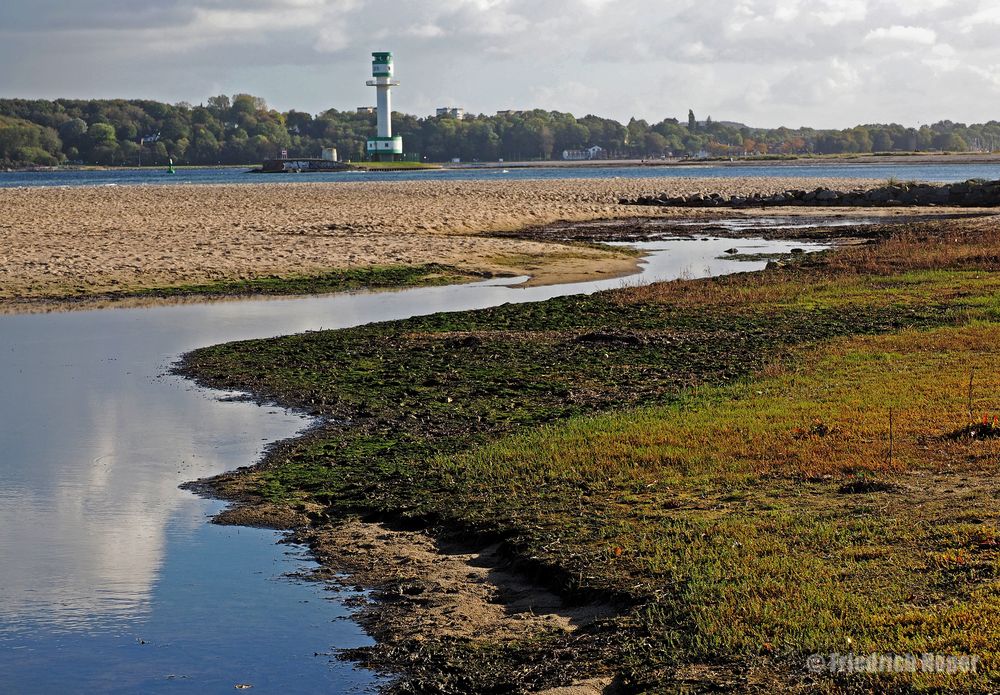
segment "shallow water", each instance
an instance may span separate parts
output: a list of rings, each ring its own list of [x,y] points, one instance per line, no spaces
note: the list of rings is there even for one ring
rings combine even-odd
[[[227,168],[183,169],[171,176],[161,169],[88,171],[0,172],[0,188],[20,187],[148,185],[207,184],[257,184],[264,183],[427,180],[530,180],[620,178],[722,178],[745,177],[818,178],[856,178],[914,180],[933,182],[957,182],[973,178],[1000,179],[1000,163],[984,164],[950,163],[886,164],[875,163],[849,164],[838,163],[738,165],[692,163],[686,165],[670,166],[513,168],[509,169],[454,169],[402,172],[349,172],[302,174],[258,175],[248,173],[249,168]]]
[[[817,245],[747,239],[671,239],[640,244],[651,254],[640,274],[630,278],[538,288],[509,287],[498,281],[394,292],[0,317],[0,667],[0,693],[103,692],[231,693],[237,683],[253,684],[255,692],[362,692],[377,682],[372,675],[330,657],[330,651],[369,643],[331,587],[284,576],[314,566],[300,548],[276,544],[280,534],[256,529],[217,527],[205,522],[221,505],[178,489],[180,483],[253,463],[267,443],[291,436],[310,422],[289,412],[221,398],[165,372],[179,355],[194,348],[225,341],[355,325],[441,311],[453,311],[614,288],[627,283],[755,270],[765,264],[718,258],[730,247],[753,253],[819,249]]]

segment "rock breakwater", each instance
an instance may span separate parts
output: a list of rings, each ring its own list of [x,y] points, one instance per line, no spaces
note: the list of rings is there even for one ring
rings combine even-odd
[[[776,193],[754,193],[743,196],[738,195],[726,196],[718,193],[672,196],[665,194],[620,200],[621,204],[674,207],[768,207],[805,206],[828,207],[835,206],[868,207],[920,206],[977,207],[1000,207],[1000,181],[970,180],[962,183],[939,185],[915,182],[892,182],[877,188],[844,190],[822,187],[810,190],[792,189]]]

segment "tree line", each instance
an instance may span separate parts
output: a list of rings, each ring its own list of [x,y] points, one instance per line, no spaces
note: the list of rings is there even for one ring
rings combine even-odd
[[[147,100],[0,100],[0,167],[72,164],[117,166],[162,165],[172,158],[178,165],[253,164],[287,151],[290,157],[317,157],[324,147],[337,147],[342,159],[363,160],[366,140],[375,134],[375,113],[331,109],[316,115],[294,110],[282,112],[269,108],[263,99],[245,93],[232,96],[219,95],[198,106],[186,103],[170,104]],[[691,110],[685,122],[670,117],[653,124],[633,118],[626,124],[592,115],[579,118],[557,111],[532,110],[468,116],[463,119],[394,114],[394,131],[403,137],[406,149],[432,162],[560,159],[564,151],[599,146],[607,157],[625,158],[765,156],[886,152],[991,151],[1000,148],[1000,122],[969,125],[944,121],[915,128],[894,124],[870,124],[842,130],[753,128],[737,123],[697,119]]]

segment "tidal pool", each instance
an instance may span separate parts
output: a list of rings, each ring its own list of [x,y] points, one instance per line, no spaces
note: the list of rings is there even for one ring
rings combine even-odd
[[[742,272],[763,268],[764,263],[720,258],[729,248],[755,254],[822,249],[814,243],[713,239],[664,239],[635,245],[649,253],[639,273],[628,278],[534,288],[517,287],[525,278],[401,291],[0,317],[0,693],[229,693],[239,684],[253,685],[253,693],[366,692],[378,687],[378,677],[335,658],[336,649],[363,646],[370,640],[353,621],[340,593],[321,583],[297,581],[287,576],[315,566],[302,548],[276,543],[282,536],[272,531],[214,526],[206,522],[222,505],[179,489],[179,484],[253,463],[268,443],[292,436],[311,423],[301,415],[230,399],[169,374],[169,366],[185,351],[220,342],[350,326],[445,311],[455,311],[597,291],[631,283]]]

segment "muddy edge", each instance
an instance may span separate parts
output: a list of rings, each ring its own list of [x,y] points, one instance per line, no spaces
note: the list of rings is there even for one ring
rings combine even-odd
[[[255,470],[276,467],[293,444],[321,428],[322,421],[298,437],[271,445],[258,464],[183,486],[199,494],[222,499],[232,504],[214,519],[215,523],[287,530],[287,541],[307,545],[322,568],[307,578],[329,582],[332,586],[369,591],[371,599],[357,603],[355,618],[378,643],[375,648],[346,654],[367,667],[393,675],[420,676],[430,674],[407,673],[408,663],[418,670],[419,656],[398,653],[399,635],[409,636],[408,646],[431,640],[489,640],[509,643],[530,633],[560,632],[569,637],[627,609],[618,596],[573,596],[559,590],[566,585],[556,577],[543,578],[531,563],[511,554],[499,539],[468,535],[464,530],[390,518],[329,519],[320,507],[293,507],[269,503],[248,492],[245,481]],[[887,237],[900,224],[985,215],[975,211],[940,210],[930,214],[914,210],[875,214],[870,210],[810,210],[778,211],[699,211],[688,218],[630,218],[577,223],[558,223],[495,235],[539,241],[584,243],[637,242],[669,237],[761,238],[849,244],[871,243]],[[590,674],[572,686],[543,692],[575,693],[614,692],[616,688],[608,673]],[[798,229],[732,228],[719,224],[722,220],[756,220],[765,225],[777,218],[803,225]],[[176,372],[197,380],[181,363]]]

